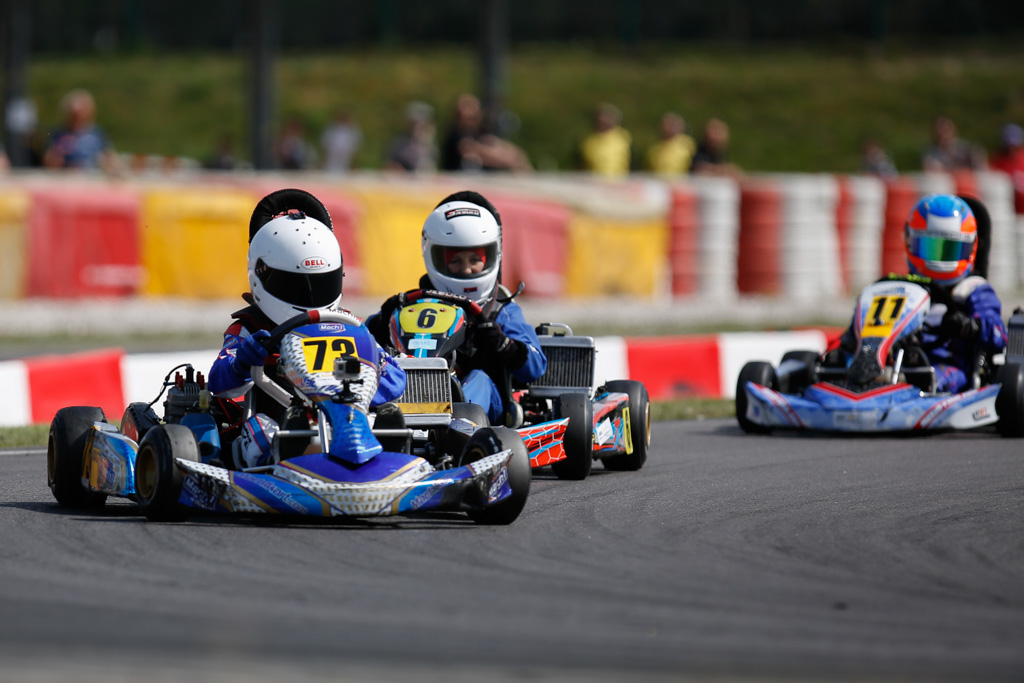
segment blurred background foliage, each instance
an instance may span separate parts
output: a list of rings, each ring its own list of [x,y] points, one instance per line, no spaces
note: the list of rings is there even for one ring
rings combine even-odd
[[[577,143],[589,131],[594,105],[605,100],[618,106],[633,137],[636,160],[656,138],[659,115],[669,109],[683,114],[693,135],[713,115],[731,124],[733,160],[748,171],[852,172],[858,170],[862,140],[874,136],[888,149],[901,171],[916,171],[935,116],[950,116],[964,137],[992,149],[1003,123],[1024,121],[1024,4],[946,0],[729,0],[718,1],[590,0],[584,13],[576,3],[536,0],[509,2],[509,50],[505,63],[506,136],[524,148],[538,169],[573,170]],[[239,157],[246,157],[246,0],[93,0],[33,0],[28,92],[37,107],[41,134],[59,124],[58,101],[69,88],[84,87],[96,94],[99,121],[121,152],[207,158],[219,140],[229,135]],[[275,68],[276,120],[299,116],[312,143],[337,110],[348,109],[362,128],[364,140],[357,167],[381,168],[391,138],[403,129],[405,104],[418,99],[434,106],[439,136],[450,122],[453,101],[460,92],[478,92],[479,3],[466,0],[349,0],[294,0],[278,5],[279,50]]]

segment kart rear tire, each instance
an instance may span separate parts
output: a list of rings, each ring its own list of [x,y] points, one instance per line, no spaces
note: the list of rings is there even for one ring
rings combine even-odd
[[[51,422],[47,450],[47,483],[60,506],[75,508],[94,508],[104,506],[107,495],[84,488],[82,481],[86,441],[94,422],[107,422],[102,408],[77,406],[63,408],[58,411]]]
[[[510,448],[513,454],[508,464],[509,485],[512,492],[508,498],[494,505],[478,510],[469,511],[469,516],[475,523],[483,525],[507,525],[516,520],[525,506],[529,493],[532,475],[530,467],[529,454],[519,433],[512,429],[503,427],[486,427],[478,430],[471,436],[460,458],[459,465],[463,466]]]
[[[626,393],[629,398],[629,422],[632,446],[632,453],[616,455],[604,461],[605,468],[614,471],[638,471],[645,464],[650,443],[650,404],[647,390],[643,383],[633,380],[614,380],[606,383],[605,387],[609,392]]]
[[[566,458],[551,465],[552,471],[559,480],[584,480],[590,474],[593,463],[593,405],[588,395],[583,393],[565,393],[560,396],[556,410],[556,418],[570,418],[564,434],[563,441]]]
[[[821,361],[821,355],[815,351],[807,350],[796,350],[789,351],[784,354],[780,363],[789,360],[801,361],[805,365],[806,370],[789,377],[789,392],[798,392],[814,384],[818,381],[818,368]]]
[[[1017,363],[1007,363],[1000,368],[995,380],[1002,385],[996,399],[996,412],[999,417],[997,424],[997,430],[1003,437],[1012,438],[1019,438],[1024,437],[1024,365]]]
[[[142,511],[149,520],[159,522],[184,521],[189,515],[189,509],[178,501],[182,490],[183,478],[176,462],[177,458],[195,462],[199,462],[198,447],[193,432],[185,426],[176,424],[164,424],[149,430],[140,444],[136,458],[135,481],[137,501]]]
[[[746,417],[748,402],[745,386],[748,381],[763,386],[774,389],[778,382],[774,368],[770,363],[761,361],[752,361],[744,365],[740,372],[737,382],[735,396],[735,403],[736,417],[740,427],[745,433],[756,434],[767,434],[771,432],[771,428],[752,422]]]

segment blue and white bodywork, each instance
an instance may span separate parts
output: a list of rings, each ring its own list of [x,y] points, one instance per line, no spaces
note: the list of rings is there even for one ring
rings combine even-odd
[[[916,344],[932,302],[927,288],[913,281],[887,280],[868,285],[861,293],[851,329],[856,338],[856,350],[830,353],[828,363],[812,352],[790,352],[776,368],[765,362],[750,362],[741,370],[736,397],[737,418],[744,431],[765,433],[777,428],[843,432],[910,432],[926,430],[967,430],[995,424],[1001,420],[997,407],[1001,384],[976,384],[960,393],[936,392],[935,371]]]

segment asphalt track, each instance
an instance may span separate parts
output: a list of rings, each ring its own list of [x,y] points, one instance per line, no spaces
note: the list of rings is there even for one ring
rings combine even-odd
[[[102,512],[70,512],[57,507],[45,485],[45,456],[40,452],[0,451],[0,679],[5,681],[524,680],[1024,681],[1024,444],[987,434],[910,438],[844,438],[797,435],[745,436],[730,419],[656,424],[649,464],[639,473],[607,473],[598,466],[586,482],[562,482],[537,474],[527,508],[514,526],[478,528],[457,515],[335,524],[268,524],[206,517],[168,526],[148,523],[126,502],[110,502]]]

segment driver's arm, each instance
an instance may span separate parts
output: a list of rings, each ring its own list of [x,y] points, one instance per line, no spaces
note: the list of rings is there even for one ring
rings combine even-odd
[[[208,387],[213,394],[226,398],[234,398],[244,395],[252,386],[250,371],[251,366],[262,361],[269,353],[259,343],[260,338],[270,336],[268,331],[258,331],[251,336],[240,323],[234,323],[225,333],[223,346],[212,366],[209,375]]]
[[[404,393],[406,386],[406,372],[395,361],[393,357],[388,354],[378,345],[378,365],[380,369],[380,377],[377,390],[370,403],[372,408],[388,402],[397,400]]]
[[[533,327],[527,323],[520,307],[513,301],[504,306],[498,315],[496,322],[505,334],[510,338],[523,344],[526,350],[525,359],[519,367],[511,368],[513,377],[522,382],[527,383],[532,382],[541,377],[546,370],[547,364],[546,357],[541,349],[539,340]]]

